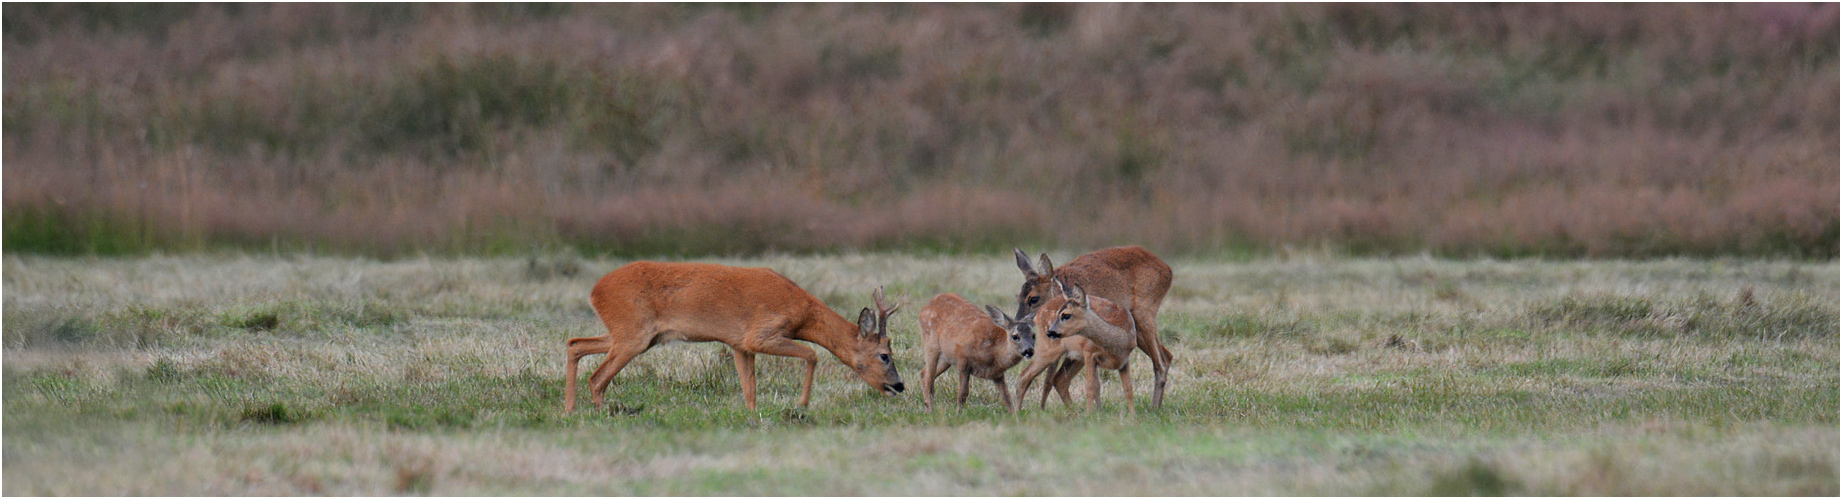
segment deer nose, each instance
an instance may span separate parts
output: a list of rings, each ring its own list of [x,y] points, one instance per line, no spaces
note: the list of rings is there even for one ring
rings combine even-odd
[[[899,393],[904,392],[905,388],[903,382],[898,382],[892,385],[893,390]]]
[[[1034,353],[1034,349],[1026,349],[1021,353],[1024,358],[1029,358],[1033,357]]]

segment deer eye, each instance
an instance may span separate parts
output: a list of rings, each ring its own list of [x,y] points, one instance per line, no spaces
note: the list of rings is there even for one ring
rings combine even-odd
[[[1020,340],[1020,336],[1015,334],[1014,334],[1010,336],[1011,340]]]
[[[1040,297],[1037,297],[1033,296],[1028,299],[1028,304],[1033,305],[1037,304],[1039,301]]]
[[[1064,320],[1068,320],[1072,318],[1072,314],[1065,313],[1061,315],[1061,319]]]
[[[886,354],[879,354],[878,357],[879,360],[884,363],[887,364],[891,363],[890,355]]]

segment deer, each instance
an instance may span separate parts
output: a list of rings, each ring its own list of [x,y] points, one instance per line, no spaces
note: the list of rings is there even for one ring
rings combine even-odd
[[[1016,411],[1005,378],[1005,372],[1033,353],[1035,336],[1030,334],[1028,320],[1015,320],[991,305],[983,312],[971,302],[956,294],[943,293],[935,296],[918,314],[923,353],[921,379],[923,400],[929,411],[933,411],[934,381],[950,367],[958,367],[959,388],[956,403],[961,408],[965,407],[971,376],[991,380],[996,386],[1007,410]]]
[[[1100,249],[1081,255],[1059,268],[1054,267],[1047,254],[1041,254],[1038,268],[1033,268],[1027,254],[1014,247],[1015,262],[1026,279],[1018,294],[1017,318],[1037,312],[1056,292],[1051,280],[1060,279],[1089,291],[1093,297],[1104,298],[1127,309],[1135,319],[1136,347],[1151,357],[1154,376],[1151,406],[1160,408],[1166,387],[1168,370],[1173,358],[1158,336],[1157,317],[1162,300],[1171,287],[1172,269],[1154,254],[1140,246],[1125,246]]]
[[[1049,370],[1040,401],[1040,408],[1047,408],[1048,396],[1053,388],[1066,407],[1074,407],[1069,389],[1074,376],[1080,372],[1085,363],[1085,354],[1096,348],[1087,339],[1079,336],[1048,339],[1041,329],[1035,329],[1032,320],[1019,325],[1034,330],[1034,334],[1019,332],[1036,337],[1034,357],[1030,357],[1030,362],[1023,370],[1020,376],[1017,398],[1021,407],[1036,377],[1045,370]]]
[[[818,358],[814,350],[799,342],[814,343],[830,352],[871,387],[892,398],[905,390],[892,358],[887,320],[901,305],[885,306],[881,287],[871,294],[877,310],[863,308],[855,324],[779,273],[767,268],[746,268],[704,263],[671,263],[641,261],[626,264],[602,277],[591,290],[590,303],[608,331],[604,336],[571,338],[566,343],[567,358],[564,415],[574,412],[577,396],[578,360],[593,353],[606,355],[589,379],[591,403],[599,408],[614,377],[638,355],[660,344],[672,342],[722,342],[731,348],[746,407],[753,411],[757,407],[755,365],[756,354],[795,357],[805,362],[803,387],[796,406],[803,408],[809,404]]]
[[[1088,405],[1091,410],[1099,408],[1099,369],[1119,371],[1129,414],[1136,413],[1130,371],[1130,355],[1137,345],[1136,321],[1130,311],[1104,298],[1088,295],[1079,286],[1053,280],[1059,294],[1045,303],[1034,320],[1034,325],[1041,334],[1040,344],[1056,343],[1061,353],[1035,358],[1025,371],[1019,386],[1019,400],[1027,395],[1029,384],[1039,372],[1060,361],[1046,383],[1043,396],[1045,405],[1052,386],[1059,391],[1065,404],[1070,404],[1067,387],[1074,375],[1086,365],[1088,373]]]

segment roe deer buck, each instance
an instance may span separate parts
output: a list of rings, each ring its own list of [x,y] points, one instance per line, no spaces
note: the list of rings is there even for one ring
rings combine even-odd
[[[1054,280],[1060,294],[1044,304],[1034,322],[1046,342],[1060,342],[1066,353],[1058,357],[1065,361],[1051,376],[1044,389],[1044,400],[1051,387],[1056,387],[1062,394],[1065,404],[1068,404],[1067,383],[1084,364],[1088,370],[1089,409],[1099,409],[1099,370],[1104,368],[1119,371],[1129,414],[1135,413],[1130,368],[1130,356],[1136,345],[1136,323],[1131,312],[1103,298],[1086,295],[1080,287]],[[1029,380],[1055,359],[1046,357],[1042,363],[1035,360],[1026,370],[1024,383],[1020,384],[1020,400],[1025,396]],[[1073,357],[1079,360],[1072,365],[1068,360]]]
[[[612,271],[599,280],[590,293],[592,305],[609,332],[602,336],[569,339],[567,343],[565,414],[572,413],[576,402],[577,361],[590,354],[607,354],[590,379],[592,405],[602,406],[604,393],[617,373],[639,354],[659,344],[676,341],[697,342],[721,342],[731,347],[747,408],[756,409],[755,357],[757,353],[794,357],[805,360],[804,383],[798,406],[805,407],[809,402],[818,360],[815,350],[794,341],[810,342],[827,349],[871,386],[892,397],[905,389],[892,361],[886,320],[899,306],[885,308],[880,288],[873,294],[878,310],[862,309],[855,324],[830,309],[824,303],[783,276],[767,268],[745,268],[699,263],[633,262]]]
[[[935,379],[951,365],[959,368],[958,405],[963,408],[968,394],[970,377],[976,377],[991,380],[997,387],[1007,410],[1014,410],[1009,388],[1005,383],[1005,372],[1032,353],[1035,337],[1024,338],[1013,326],[1016,322],[995,307],[987,306],[987,311],[982,312],[973,304],[957,294],[943,293],[934,297],[919,315],[924,360],[921,375],[922,393],[925,405],[931,412]],[[1030,327],[1024,326],[1023,331],[1027,335]]]
[[[1172,269],[1151,252],[1138,245],[1100,249],[1080,256],[1059,268],[1054,267],[1046,253],[1040,256],[1040,269],[1033,269],[1027,255],[1018,249],[1014,249],[1017,264],[1026,279],[1018,295],[1017,316],[1021,317],[1035,312],[1057,291],[1052,288],[1051,280],[1057,278],[1082,287],[1095,297],[1104,298],[1127,309],[1136,321],[1136,345],[1153,360],[1154,381],[1152,407],[1161,407],[1172,355],[1158,337],[1157,317],[1161,303],[1172,282]]]

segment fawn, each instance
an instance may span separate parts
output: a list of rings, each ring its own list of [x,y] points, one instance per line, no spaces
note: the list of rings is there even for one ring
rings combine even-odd
[[[964,408],[971,376],[991,380],[997,387],[1007,410],[1016,411],[1004,379],[1005,372],[1033,353],[1034,335],[1029,335],[1029,323],[1014,320],[995,307],[987,306],[983,313],[973,304],[957,294],[945,293],[935,296],[919,314],[923,353],[921,380],[924,403],[932,412],[935,379],[949,367],[959,367],[958,406]]]

